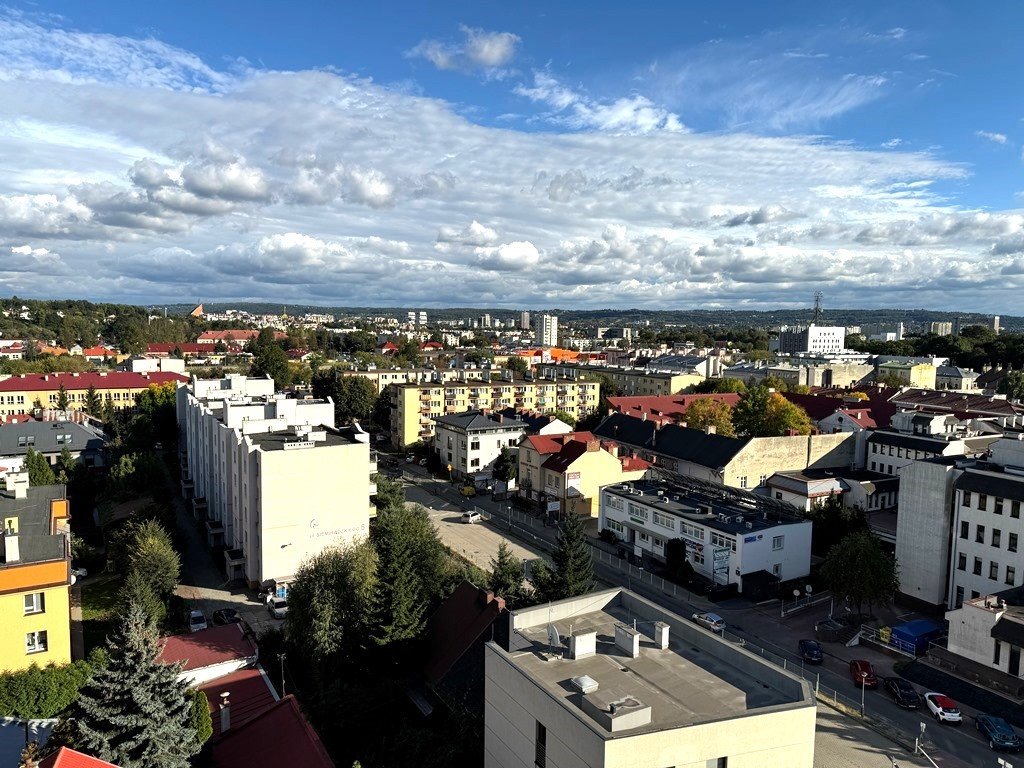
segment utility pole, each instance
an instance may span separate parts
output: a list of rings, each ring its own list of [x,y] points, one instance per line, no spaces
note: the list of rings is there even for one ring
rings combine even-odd
[[[285,686],[285,677],[284,666],[286,654],[282,652],[283,653],[278,654],[278,658],[280,662],[281,684],[281,690],[282,698],[286,695]]]

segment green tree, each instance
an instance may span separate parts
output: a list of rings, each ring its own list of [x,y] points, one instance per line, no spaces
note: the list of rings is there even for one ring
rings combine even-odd
[[[378,475],[376,479],[377,491],[375,495],[378,513],[388,510],[395,509],[402,509],[405,505],[405,492],[403,486],[397,481],[391,479],[383,475]]]
[[[563,410],[556,410],[548,412],[548,415],[560,420],[571,427],[576,427],[577,423],[577,418]]]
[[[899,586],[898,567],[892,555],[887,552],[882,542],[871,531],[861,531],[849,534],[831,548],[822,565],[820,573],[827,586],[837,598],[846,599],[860,614],[865,603],[870,611],[873,605],[885,604],[892,598]]]
[[[789,383],[780,377],[773,375],[765,376],[765,378],[761,385],[771,389],[773,389],[778,392],[787,392],[791,389]]]
[[[212,716],[209,708],[209,701],[204,691],[198,689],[189,690],[190,703],[189,724],[190,729],[196,734],[196,739],[201,747],[213,734]]]
[[[999,384],[997,391],[1001,394],[1005,394],[1010,400],[1019,401],[1024,400],[1024,372],[1018,371],[1009,371]]]
[[[137,568],[130,568],[118,597],[119,603],[119,614],[124,615],[132,604],[137,605],[142,611],[147,620],[158,625],[165,619],[167,609],[155,592],[151,583]]]
[[[709,378],[693,386],[691,390],[695,393],[737,393],[741,394],[746,391],[747,387],[742,380],[734,378],[727,377],[725,378]]]
[[[798,434],[810,434],[812,428],[806,412],[801,408],[788,401],[779,393],[770,391],[766,386],[756,386],[741,394],[739,402],[733,411],[733,423],[738,433],[753,437],[764,437],[781,436],[791,430]]]
[[[254,346],[254,357],[250,367],[249,376],[260,377],[268,376],[274,380],[275,388],[279,391],[284,390],[291,382],[292,375],[286,352],[272,340],[271,343]]]
[[[79,465],[77,461],[71,454],[67,446],[63,446],[57,464],[56,482],[67,485],[71,484],[76,478],[79,473]]]
[[[530,367],[528,362],[524,356],[512,354],[514,355],[509,355],[504,368],[521,375],[526,373]]]
[[[286,621],[286,632],[291,643],[302,651],[304,656],[324,672],[327,661],[340,654],[350,657],[366,646],[369,640],[377,585],[378,560],[376,550],[368,540],[347,548],[332,548],[320,552],[302,565],[289,589],[289,611]]]
[[[592,555],[583,524],[578,515],[568,514],[563,519],[560,525],[552,558],[553,567],[549,568],[542,562],[535,564],[531,578],[536,592],[542,600],[549,601],[559,600],[584,594],[593,588],[593,568]]]
[[[686,556],[686,546],[684,540],[680,538],[668,538],[664,548],[666,574],[672,580],[682,584],[688,584],[695,574],[694,568]]]
[[[56,483],[56,477],[50,465],[43,454],[36,451],[31,447],[29,447],[24,460],[24,468],[28,473],[30,486],[39,486],[52,485]]]
[[[84,405],[84,410],[89,414],[96,417],[100,417],[103,405],[94,385],[90,384],[86,394],[86,399]]]
[[[69,408],[70,400],[69,395],[62,380],[59,385],[56,404],[59,410],[65,411]]]
[[[111,400],[104,400],[101,407],[100,413],[98,414],[105,425],[112,425],[116,418],[116,410]]]
[[[516,452],[508,447],[503,447],[495,460],[492,472],[494,478],[502,482],[507,483],[516,477],[518,468],[518,462]]]
[[[199,751],[200,743],[190,723],[192,706],[186,684],[178,680],[180,664],[163,664],[157,661],[161,647],[155,627],[147,621],[140,607],[132,604],[107,641],[109,660],[107,667],[95,673],[84,687],[66,716],[70,746],[125,768],[188,768],[191,757]]]
[[[815,555],[825,556],[833,546],[850,534],[868,529],[866,517],[863,511],[844,506],[840,494],[833,493],[823,500],[816,503],[805,515],[812,523],[812,548]]]
[[[177,431],[176,401],[177,396],[175,383],[167,382],[162,384],[153,384],[135,395],[136,417],[143,421],[136,423],[134,429],[158,440],[169,441],[176,439]],[[147,444],[139,447],[150,449],[152,444],[151,438]]]
[[[709,398],[694,400],[685,410],[684,417],[688,427],[702,430],[708,427],[714,427],[717,434],[731,437],[735,435],[732,416],[732,407],[727,403]]]
[[[505,599],[507,608],[512,609],[523,597],[523,562],[514,556],[506,541],[502,541],[499,545],[496,555],[490,562],[490,577],[488,583],[490,589],[497,595]]]
[[[160,523],[154,520],[147,520],[138,527],[134,537],[134,549],[129,552],[128,558],[129,568],[138,574],[150,587],[155,595],[162,601],[169,599],[179,581],[181,567],[180,558],[167,532]]]

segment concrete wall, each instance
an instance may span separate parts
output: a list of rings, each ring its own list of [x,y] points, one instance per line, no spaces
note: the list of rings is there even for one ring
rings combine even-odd
[[[855,461],[856,447],[856,437],[850,433],[838,433],[804,436],[787,436],[752,439],[726,467],[722,481],[725,485],[752,489],[761,485],[761,477],[770,477],[774,472],[809,468],[838,467],[852,467]]]
[[[951,506],[952,482],[958,472],[951,466],[919,461],[912,462],[900,471],[900,505],[896,536],[896,559],[899,567],[900,593],[915,601],[934,606],[945,606],[950,557]]]

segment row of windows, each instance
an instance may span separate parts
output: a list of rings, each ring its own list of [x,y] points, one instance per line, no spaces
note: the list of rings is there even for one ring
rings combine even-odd
[[[935,454],[932,452],[918,450],[904,449],[901,447],[895,447],[891,445],[887,446],[872,443],[871,448],[871,453],[891,456],[895,455],[898,458],[903,458],[917,460],[932,458]]]
[[[988,543],[993,547],[1000,548],[1002,540],[1002,530],[993,528],[990,533],[990,537]],[[1013,532],[1009,532],[1007,538],[1007,550],[1010,552],[1017,552],[1018,548],[1018,534]],[[975,542],[983,544],[986,543],[986,526],[978,524],[975,530]],[[961,521],[960,528],[960,538],[966,540],[970,538],[970,525],[969,521]]]
[[[743,489],[748,488],[748,476],[740,476],[738,479],[739,483],[739,487]],[[763,487],[766,483],[767,475],[760,475],[759,480],[758,487]]]
[[[1010,517],[1015,518],[1019,518],[1021,509],[1021,500],[1007,500],[1001,497],[993,497],[994,500],[992,512],[998,515],[1002,515],[1006,506],[1006,501],[1009,501],[1009,509]],[[988,501],[989,497],[985,494],[977,493],[976,509],[983,511],[988,511]],[[971,508],[974,500],[974,494],[969,491],[964,491],[962,495],[962,507]]]
[[[1013,587],[1015,580],[1015,566],[1006,565],[1005,570],[1004,583]],[[995,561],[989,561],[989,567],[988,578],[994,581],[998,581],[999,577],[999,564]],[[972,571],[974,575],[982,575],[984,562],[980,557],[973,558],[973,566]],[[958,557],[957,569],[961,571],[966,571],[967,567],[967,555],[961,552]]]

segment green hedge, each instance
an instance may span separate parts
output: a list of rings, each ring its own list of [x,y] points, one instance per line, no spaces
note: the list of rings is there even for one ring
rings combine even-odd
[[[89,661],[77,661],[61,666],[51,664],[43,668],[33,665],[25,670],[0,674],[0,715],[29,719],[51,718],[57,716],[77,697],[79,690],[89,678],[95,668],[106,664],[105,653],[91,653]]]

